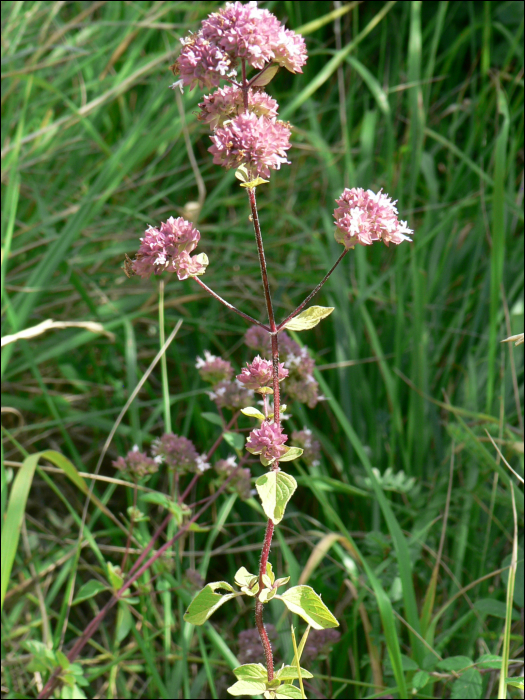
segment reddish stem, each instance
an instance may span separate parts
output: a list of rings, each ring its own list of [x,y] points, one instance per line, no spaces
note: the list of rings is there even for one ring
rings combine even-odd
[[[264,626],[263,619],[263,605],[258,598],[256,598],[255,609],[255,622],[260,636],[264,651],[267,670],[268,681],[272,681],[274,676],[274,672],[273,655],[270,641]],[[268,561],[274,529],[273,521],[268,519],[265,536],[261,553],[259,575],[259,593],[265,587],[262,578],[263,574],[266,574],[266,566]]]

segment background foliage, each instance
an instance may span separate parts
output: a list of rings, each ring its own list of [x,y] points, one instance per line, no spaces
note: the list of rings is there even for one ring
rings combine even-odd
[[[292,405],[288,428],[310,427],[322,446],[322,463],[316,469],[293,463],[300,487],[279,528],[271,559],[278,575],[305,576],[341,621],[341,639],[330,656],[318,653],[312,669],[321,677],[306,687],[310,697],[365,697],[401,691],[391,672],[392,636],[399,641],[408,688],[419,688],[418,697],[496,697],[498,672],[489,668],[456,677],[437,658],[462,655],[472,660],[502,651],[507,571],[493,574],[509,563],[514,531],[508,473],[487,435],[489,431],[514,469],[523,475],[523,356],[499,340],[523,329],[523,4],[516,2],[305,3],[261,2],[306,39],[310,58],[302,76],[279,72],[270,89],[294,127],[291,161],[257,193],[274,298],[281,319],[304,298],[340,253],[331,222],[334,200],[345,187],[385,188],[415,232],[412,246],[358,248],[347,256],[315,302],[337,309],[315,329],[299,336],[315,355],[325,401],[312,410]],[[205,283],[251,315],[265,318],[258,265],[245,194],[208,156],[209,137],[195,117],[202,91],[185,91],[179,111],[169,69],[184,35],[220,4],[213,2],[35,2],[2,4],[2,307],[5,334],[13,334],[45,320],[102,323],[103,333],[70,326],[6,345],[3,354],[3,429],[2,513],[4,517],[11,482],[26,454],[52,448],[64,454],[82,474],[92,472],[117,415],[159,348],[159,298],[155,281],[128,280],[121,270],[124,254],[134,254],[145,226],[185,213],[200,194],[187,151],[190,142],[207,192],[197,223],[210,264]],[[201,631],[180,622],[194,589],[184,572],[190,566],[208,581],[232,578],[240,564],[256,569],[264,523],[254,501],[243,502],[223,496],[206,519],[211,531],[188,537],[170,562],[158,564],[153,594],[144,587],[137,607],[120,609],[106,620],[81,658],[88,697],[223,697],[239,647],[238,634],[254,625],[250,607],[225,607]],[[3,683],[10,697],[36,696],[48,671],[28,664],[37,642],[65,651],[98,610],[105,594],[68,608],[74,591],[91,579],[105,580],[107,562],[120,565],[127,538],[101,510],[91,505],[81,551],[76,548],[84,494],[61,473],[36,467],[3,614]],[[191,438],[202,452],[211,446],[220,430],[201,415],[214,409],[193,366],[205,348],[240,364],[251,357],[241,342],[246,326],[191,283],[168,280],[165,293],[165,330],[183,323],[166,356],[173,431]],[[157,366],[119,425],[93,492],[119,519],[132,502],[132,490],[115,482],[111,461],[137,444],[145,447],[164,430],[161,375]],[[276,660],[291,662],[290,621],[278,605],[266,608],[266,620],[276,625]],[[522,657],[522,580],[516,585],[510,659]],[[378,469],[392,521],[373,491],[362,462]],[[392,604],[397,620],[390,632],[383,628],[377,606]],[[382,602],[374,593],[355,546],[387,594]],[[139,532],[144,543],[163,513],[143,503],[151,519]],[[161,472],[147,486],[167,492],[167,476]],[[402,623],[416,620],[426,645]],[[519,523],[523,524],[523,494],[515,489]],[[209,494],[210,478],[204,478],[194,500]],[[328,14],[341,7],[339,20]]]

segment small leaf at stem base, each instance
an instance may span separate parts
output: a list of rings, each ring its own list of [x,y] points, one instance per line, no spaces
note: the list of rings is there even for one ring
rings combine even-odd
[[[280,330],[285,329],[295,331],[307,330],[314,327],[323,319],[330,315],[334,309],[334,307],[313,306],[307,309],[306,309],[286,323]]]

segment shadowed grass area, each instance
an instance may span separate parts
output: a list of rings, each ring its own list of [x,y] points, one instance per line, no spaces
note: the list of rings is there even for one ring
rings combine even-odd
[[[294,336],[317,358],[316,376],[326,400],[313,409],[290,405],[287,432],[307,426],[321,445],[320,465],[292,464],[299,486],[276,533],[271,559],[277,575],[313,586],[340,621],[341,637],[331,653],[319,643],[308,664],[317,679],[305,682],[307,697],[497,697],[501,662],[483,655],[509,656],[508,676],[516,675],[524,647],[519,612],[523,607],[523,536],[515,535],[510,483],[514,488],[519,534],[523,525],[523,490],[503,461],[523,475],[523,352],[500,340],[523,331],[523,8],[521,3],[387,3],[260,2],[305,38],[310,56],[302,76],[280,71],[268,89],[293,127],[290,161],[256,192],[274,302],[280,321],[305,298],[342,252],[333,235],[333,208],[344,187],[381,188],[395,199],[402,219],[415,231],[412,245],[358,247],[347,255],[313,303],[336,307],[332,315],[312,330]],[[111,589],[111,566],[121,566],[128,539],[128,508],[136,504],[150,517],[136,525],[129,546],[133,561],[166,514],[145,493],[172,493],[173,485],[162,469],[137,491],[110,464],[136,444],[145,449],[170,426],[206,453],[221,431],[205,414],[216,411],[194,366],[206,349],[240,366],[252,356],[241,340],[247,324],[206,295],[195,283],[166,277],[161,308],[158,280],[128,279],[122,269],[125,254],[133,256],[147,225],[196,211],[201,251],[211,260],[204,282],[250,316],[267,321],[247,198],[232,174],[212,165],[207,131],[196,117],[202,90],[185,90],[178,105],[170,69],[184,35],[221,4],[213,2],[5,2],[2,6],[2,335],[12,335],[45,321],[97,323],[91,328],[68,326],[5,345],[2,354],[3,410],[2,521],[21,533],[2,612],[3,683],[7,697],[37,697],[57,659],[44,663],[42,646],[64,654],[109,597],[107,592],[70,604],[89,580]],[[243,597],[224,607],[201,629],[181,621],[201,579],[232,581],[238,567],[256,570],[265,525],[257,498],[242,501],[231,494],[222,494],[199,523],[208,530],[189,533],[142,577],[134,605],[116,605],[83,651],[70,683],[89,697],[225,698],[238,657],[250,646],[238,636],[253,626],[253,609]],[[291,618],[278,602],[265,607],[265,620],[275,626],[276,663],[292,663]],[[115,421],[177,322],[181,328],[120,421],[96,479],[91,478]],[[189,498],[193,504],[217,489],[208,473]],[[514,599],[507,602],[507,579],[514,544],[517,562]],[[48,449],[70,461],[34,464],[33,454]],[[94,496],[78,547],[86,488],[93,483]],[[225,458],[234,451],[223,442],[216,454]],[[254,460],[252,476],[263,473]]]

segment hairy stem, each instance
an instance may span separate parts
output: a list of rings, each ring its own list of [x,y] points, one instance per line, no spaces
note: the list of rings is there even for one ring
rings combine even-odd
[[[280,392],[278,372],[279,364],[279,356],[277,330],[271,297],[261,231],[256,202],[255,188],[247,188],[255,233],[264,292],[270,328],[272,333],[271,339],[272,347],[273,377],[274,405],[274,423],[280,425]],[[263,623],[263,605],[257,597],[255,607],[255,620],[264,650],[268,681],[272,681],[274,676],[273,654],[270,642]],[[265,536],[261,553],[259,572],[259,592],[264,588],[263,579],[266,570],[274,529],[273,521],[268,519]],[[277,460],[272,466],[272,470],[278,470],[279,464]]]
[[[277,326],[277,330],[281,330],[289,321],[302,311],[311,299],[315,296],[332,274],[338,265],[349,251],[350,247],[345,249],[332,267],[322,280],[306,298],[288,317]]]

